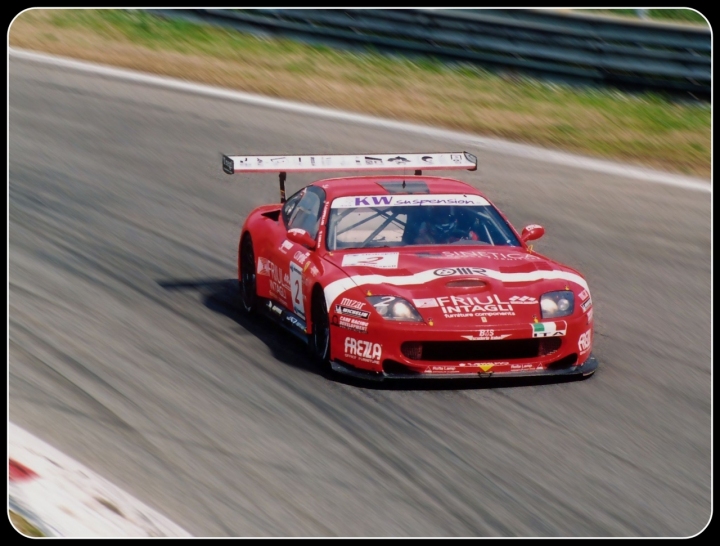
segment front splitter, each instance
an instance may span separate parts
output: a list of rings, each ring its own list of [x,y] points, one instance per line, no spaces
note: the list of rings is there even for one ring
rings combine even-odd
[[[557,370],[550,370],[519,372],[492,372],[445,374],[422,373],[412,374],[399,374],[380,372],[373,372],[352,367],[340,362],[332,361],[331,366],[333,371],[343,375],[374,381],[383,381],[387,379],[467,379],[516,378],[527,377],[574,376],[589,376],[595,372],[599,364],[596,358],[591,354],[584,364],[578,367],[575,366]]]

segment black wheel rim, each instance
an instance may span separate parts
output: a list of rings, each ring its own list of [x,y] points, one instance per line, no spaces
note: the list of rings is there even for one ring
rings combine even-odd
[[[316,304],[315,323],[313,327],[314,343],[317,354],[322,360],[326,360],[328,355],[330,334],[329,327],[329,318],[324,303],[325,303],[323,298],[318,298]]]
[[[255,269],[254,254],[251,241],[247,238],[243,240],[241,252],[241,295],[243,304],[246,310],[251,309],[254,303],[256,291],[256,276]]]

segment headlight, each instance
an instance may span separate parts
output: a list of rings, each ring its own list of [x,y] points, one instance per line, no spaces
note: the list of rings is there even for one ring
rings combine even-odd
[[[402,298],[394,296],[370,296],[366,299],[372,304],[375,309],[383,318],[388,320],[422,322],[422,318],[412,304]]]
[[[572,291],[557,291],[544,294],[541,297],[540,302],[542,318],[552,318],[568,316],[572,314],[574,310],[574,297]]]

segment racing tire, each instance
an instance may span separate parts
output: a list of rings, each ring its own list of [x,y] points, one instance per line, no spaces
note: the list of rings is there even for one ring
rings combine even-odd
[[[310,346],[313,354],[323,373],[328,375],[331,371],[330,358],[330,321],[325,298],[322,290],[316,289],[313,294],[311,311],[313,320],[312,329],[310,336]]]
[[[245,234],[242,239],[240,247],[240,259],[239,298],[242,309],[249,314],[254,313],[257,309],[256,271],[253,245],[252,240],[249,234]]]

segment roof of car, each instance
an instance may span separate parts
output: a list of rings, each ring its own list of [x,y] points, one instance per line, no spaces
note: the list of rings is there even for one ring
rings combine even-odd
[[[396,175],[382,176],[368,176],[333,178],[319,180],[309,185],[318,186],[324,189],[329,199],[347,196],[382,195],[398,193],[403,194],[464,194],[483,195],[479,190],[464,182],[450,178],[416,175],[400,176]],[[403,180],[406,184],[404,189],[401,185]]]

